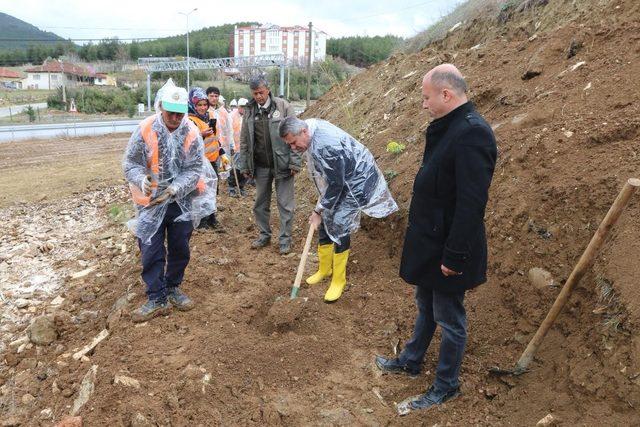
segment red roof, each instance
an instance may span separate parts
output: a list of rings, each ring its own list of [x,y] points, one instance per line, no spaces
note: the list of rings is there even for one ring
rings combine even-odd
[[[264,26],[251,26],[237,27],[237,30],[241,30],[245,31],[248,30],[263,31],[261,30],[267,31],[271,29],[282,31],[308,31],[308,27],[298,25],[294,26],[289,26],[267,25],[268,26],[262,25]],[[325,32],[316,28],[314,31],[327,34]]]
[[[0,78],[16,78],[21,79],[22,75],[19,73],[15,71],[0,67]]]
[[[67,62],[60,62],[56,60],[44,61],[46,62],[42,65],[25,70],[26,72],[31,73],[59,73],[63,72],[66,74],[74,75],[84,77],[93,77],[95,74],[86,69],[85,68],[75,64]]]

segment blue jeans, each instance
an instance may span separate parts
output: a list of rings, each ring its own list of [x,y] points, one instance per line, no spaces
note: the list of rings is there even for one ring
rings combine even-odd
[[[416,292],[416,303],[418,310],[413,335],[407,343],[399,357],[400,362],[416,368],[420,368],[435,331],[437,325],[441,326],[442,335],[439,358],[436,370],[436,378],[434,384],[436,389],[445,392],[458,388],[460,384],[458,378],[463,358],[467,335],[466,322],[466,312],[463,304],[464,298],[464,293],[445,293],[435,290],[417,287]]]
[[[151,239],[150,244],[143,244],[139,238],[138,244],[141,251],[142,269],[142,277],[146,285],[146,292],[149,300],[167,301],[167,288],[178,287],[183,279],[185,270],[190,260],[190,253],[189,242],[193,229],[192,221],[174,222],[182,213],[177,203],[171,203],[168,207],[164,218],[157,232]],[[167,241],[167,245],[165,249],[165,236]]]

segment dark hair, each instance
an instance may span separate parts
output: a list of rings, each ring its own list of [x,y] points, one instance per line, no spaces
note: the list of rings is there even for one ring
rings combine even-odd
[[[206,88],[206,94],[208,95],[212,93],[214,93],[218,95],[220,95],[220,91],[217,87],[213,86]]]
[[[269,84],[265,77],[261,76],[251,77],[249,84],[251,90],[255,90],[262,86],[263,86],[268,89],[269,88]]]

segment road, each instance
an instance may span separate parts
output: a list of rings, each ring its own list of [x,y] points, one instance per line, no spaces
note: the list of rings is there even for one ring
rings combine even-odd
[[[48,107],[46,102],[42,102],[40,103],[35,103],[20,105],[15,105],[7,107],[0,107],[0,117],[8,117],[12,115],[18,114],[22,112],[30,105],[35,109],[38,108],[44,109]]]
[[[0,142],[16,141],[21,140],[28,139],[49,138],[62,136],[69,137],[102,135],[114,133],[129,133],[133,131],[140,121],[140,119],[134,119],[132,120],[100,121],[88,122],[81,122],[54,124],[18,125],[4,126],[0,126]]]

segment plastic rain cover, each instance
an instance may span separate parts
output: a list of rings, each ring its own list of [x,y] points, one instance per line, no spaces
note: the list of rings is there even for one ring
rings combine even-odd
[[[346,132],[328,122],[317,119],[306,119],[311,138],[306,154],[309,173],[320,195],[317,206],[322,212],[323,223],[329,237],[335,241],[359,229],[361,212],[375,218],[385,217],[396,211],[398,207],[389,190],[383,175],[377,166],[374,157],[367,148]]]
[[[158,138],[158,154],[159,172],[157,177],[153,177],[158,185],[152,190],[151,201],[171,185],[176,194],[161,204],[150,206],[141,206],[136,204],[136,217],[128,222],[127,227],[147,245],[158,230],[170,203],[177,202],[182,213],[175,221],[192,221],[195,229],[199,224],[201,219],[216,211],[216,200],[217,178],[212,166],[203,155],[203,141],[197,129],[185,114],[181,123],[175,131],[169,132],[163,121],[159,106],[163,91],[176,86],[170,78],[156,95],[154,106],[156,112],[152,127]],[[143,139],[140,126],[138,126],[131,136],[126,149],[123,161],[124,174],[130,186],[140,188],[146,176],[153,176],[152,171],[146,166],[150,151]],[[187,135],[192,128],[196,131],[197,137],[186,151],[184,142]]]

